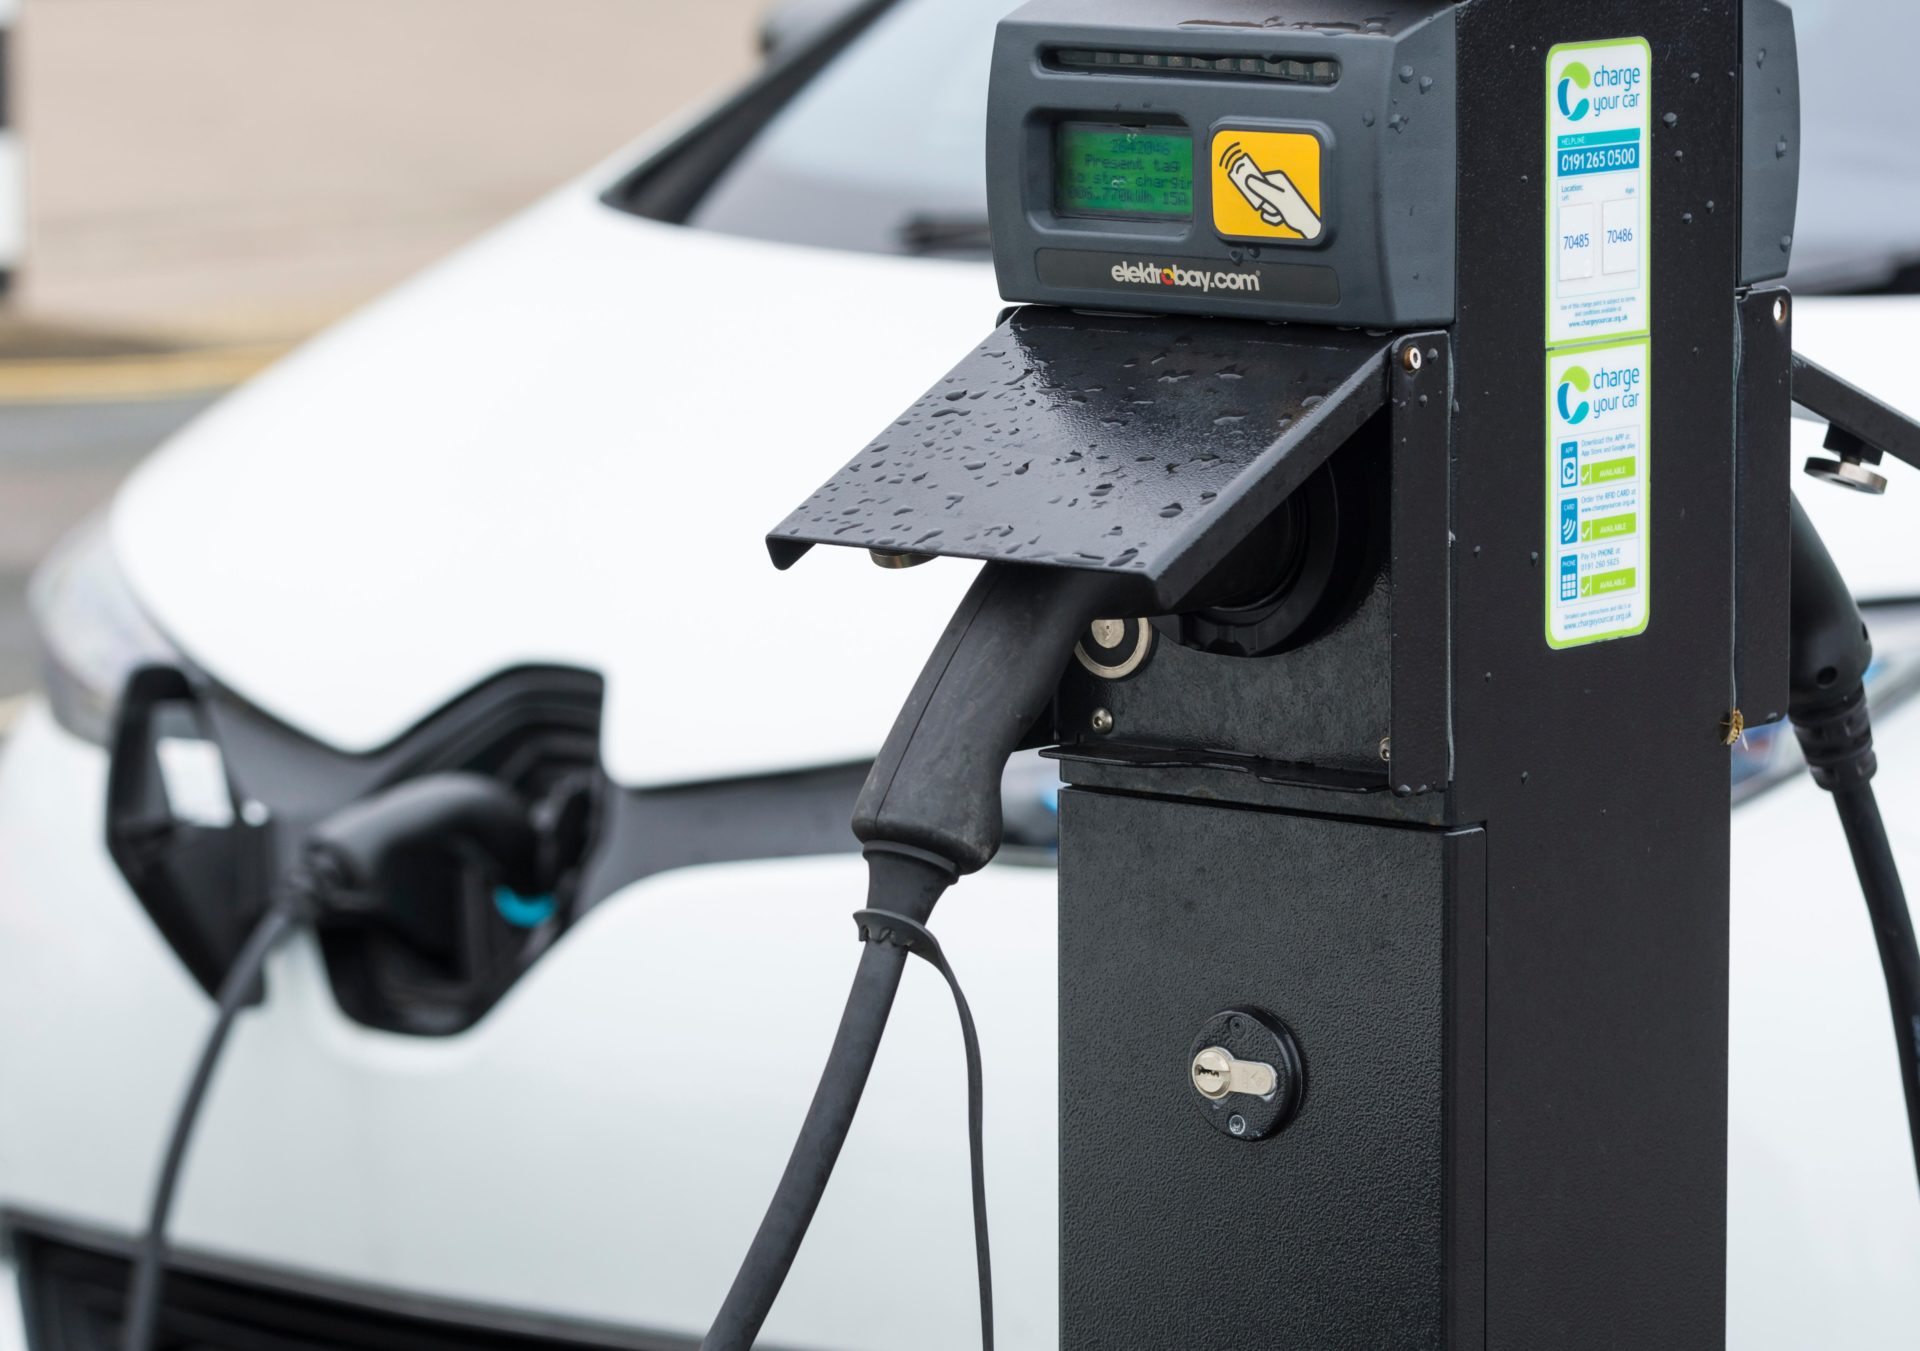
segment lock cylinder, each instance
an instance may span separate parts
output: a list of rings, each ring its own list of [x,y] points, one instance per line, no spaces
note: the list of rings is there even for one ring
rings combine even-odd
[[[1270,1064],[1236,1059],[1226,1048],[1209,1047],[1196,1056],[1191,1067],[1191,1074],[1195,1088],[1210,1101],[1219,1101],[1234,1094],[1244,1094],[1265,1099],[1275,1092],[1278,1080],[1274,1069]]]
[[[1292,1122],[1303,1100],[1305,1088],[1303,1062],[1291,1031],[1278,1017],[1260,1008],[1228,1008],[1208,1019],[1196,1035],[1187,1057],[1188,1094],[1199,1106],[1203,1117],[1212,1128],[1236,1140],[1255,1142],[1276,1136]]]

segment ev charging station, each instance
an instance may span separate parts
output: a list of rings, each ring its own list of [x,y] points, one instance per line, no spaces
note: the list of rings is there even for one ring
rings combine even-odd
[[[1059,939],[1061,1348],[1715,1347],[1725,1344],[1730,744],[1789,713],[1847,818],[1872,769],[1859,677],[1871,652],[1856,609],[1791,497],[1787,426],[1795,400],[1834,424],[1824,475],[1868,487],[1881,452],[1914,453],[1907,423],[1793,359],[1787,274],[1798,180],[1798,85],[1791,13],[1775,0],[1335,4],[1034,0],[999,25],[989,112],[989,196],[1001,292],[1020,307],[768,537],[781,567],[817,544],[865,547],[889,567],[954,556],[986,564],[897,723],[854,820],[874,866],[860,978],[789,1169],[711,1334],[707,1351],[750,1346],[831,1171],[908,952],[943,962],[925,924],[935,898],[998,843],[992,773],[1016,745],[1051,744],[1062,768]],[[1896,978],[1900,939],[1881,926],[1904,1061],[1915,1060]],[[992,1342],[984,1202],[975,1178],[986,1340]],[[1868,898],[1899,889],[1887,855]],[[1855,849],[1879,827],[1852,812]]]

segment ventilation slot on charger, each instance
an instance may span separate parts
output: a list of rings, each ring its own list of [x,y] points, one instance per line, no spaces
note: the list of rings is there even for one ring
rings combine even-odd
[[[1137,52],[1096,49],[1058,48],[1047,51],[1045,59],[1048,69],[1076,73],[1184,76],[1263,80],[1317,86],[1333,86],[1341,75],[1338,61],[1281,57],[1263,58],[1163,52]]]

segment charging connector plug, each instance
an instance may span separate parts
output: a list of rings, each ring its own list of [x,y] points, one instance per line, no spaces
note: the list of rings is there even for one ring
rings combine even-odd
[[[387,876],[397,856],[406,850],[428,844],[469,849],[486,859],[509,889],[523,896],[542,895],[553,887],[556,862],[543,844],[528,803],[512,788],[496,779],[470,772],[443,772],[405,781],[340,810],[314,829],[304,852],[300,871],[316,908],[338,914],[370,913],[377,900],[378,882]]]
[[[744,1351],[751,1347],[781,1288],[827,1185],[864,1090],[913,943],[893,941],[899,931],[920,931],[948,885],[986,865],[998,850],[1002,833],[1000,782],[1007,760],[1039,733],[1061,675],[1080,636],[1114,602],[1115,582],[1111,575],[1082,570],[991,564],[982,570],[950,622],[898,717],[855,806],[854,832],[864,845],[869,873],[867,916],[897,916],[907,923],[862,922],[866,947],[822,1078],[781,1181],[726,1300],[702,1344],[704,1351]],[[991,1298],[985,1229],[976,1048],[969,1037],[975,1204],[984,1342],[992,1347]],[[953,986],[967,1030],[971,1020],[943,957],[936,963]],[[918,949],[938,953],[917,933]]]

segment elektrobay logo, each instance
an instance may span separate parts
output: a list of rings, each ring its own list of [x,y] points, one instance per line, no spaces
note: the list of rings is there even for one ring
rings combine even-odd
[[[1122,262],[1115,264],[1111,270],[1112,279],[1119,284],[1168,286],[1210,293],[1215,290],[1259,293],[1262,286],[1259,272],[1192,271],[1173,265],[1165,265],[1147,262]]]

